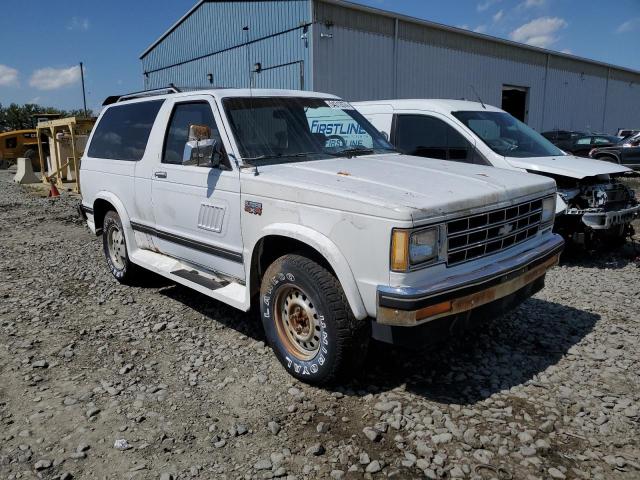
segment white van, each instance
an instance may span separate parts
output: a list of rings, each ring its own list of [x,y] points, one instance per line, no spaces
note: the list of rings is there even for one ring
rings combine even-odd
[[[626,167],[608,162],[567,155],[538,133],[506,112],[496,107],[469,101],[434,99],[409,99],[405,100],[385,100],[354,103],[355,107],[386,136],[399,150],[405,154],[535,173],[553,178],[558,188],[555,230],[574,242],[590,245],[596,240],[622,240],[632,233],[631,222],[640,210],[633,191],[615,180],[615,176],[632,171]]]

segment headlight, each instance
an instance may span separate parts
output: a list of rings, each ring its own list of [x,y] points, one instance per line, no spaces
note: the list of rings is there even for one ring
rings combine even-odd
[[[412,266],[416,266],[432,260],[438,256],[439,227],[432,227],[413,232],[405,229],[393,229],[391,252],[391,269],[395,271],[407,271]]]
[[[549,197],[545,198],[542,202],[542,208],[541,223],[544,224],[551,222],[554,218],[556,201],[556,195]]]
[[[409,259],[411,265],[417,265],[429,261],[437,256],[438,232],[438,228],[431,228],[412,233],[410,237],[409,248]]]

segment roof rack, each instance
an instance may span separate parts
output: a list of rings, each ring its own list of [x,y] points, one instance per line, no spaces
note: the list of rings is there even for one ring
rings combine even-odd
[[[106,98],[102,105],[105,106],[126,100],[131,100],[131,99],[148,97],[173,93],[179,93],[182,91],[172,83],[167,87],[142,91],[121,95],[110,96]]]

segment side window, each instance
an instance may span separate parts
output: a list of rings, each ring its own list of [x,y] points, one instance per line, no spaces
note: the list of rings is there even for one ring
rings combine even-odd
[[[5,140],[5,148],[10,149],[15,149],[17,146],[17,138],[15,137],[10,137]]]
[[[447,159],[447,136],[445,123],[432,117],[421,115],[396,115],[395,136],[394,142],[396,147],[405,154],[440,159]]]
[[[468,163],[474,163],[474,150],[470,143],[458,132],[450,126],[446,125],[448,144],[447,142],[448,150],[448,159],[450,160]]]
[[[577,145],[590,145],[591,143],[591,138],[589,137],[582,137],[584,138],[580,138],[574,143]]]
[[[172,113],[165,140],[162,163],[207,167],[212,167],[212,160],[222,160],[214,156],[222,157],[222,140],[209,103],[202,100],[202,102],[177,103]],[[203,141],[207,143],[207,155],[193,155],[185,158],[193,148],[202,149]],[[203,139],[196,142],[192,138],[194,130],[201,130],[201,127],[208,127]],[[206,141],[213,140],[213,142]]]
[[[596,137],[593,139],[593,143],[596,144],[605,144],[614,143],[609,140],[609,139],[601,137]]]
[[[118,160],[139,161],[144,155],[151,130],[163,100],[156,100],[111,107],[105,112],[97,126],[87,153],[88,157]]]
[[[452,127],[441,120],[427,115],[398,115],[396,119],[395,136],[395,144],[400,151],[407,154],[425,157],[471,163],[485,163],[479,158],[475,160],[474,148],[463,136]]]

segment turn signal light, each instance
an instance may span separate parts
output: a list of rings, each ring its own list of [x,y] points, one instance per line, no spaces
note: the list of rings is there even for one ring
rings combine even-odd
[[[409,255],[409,230],[394,229],[392,234],[391,257],[391,269],[395,271],[405,271],[408,269]]]

